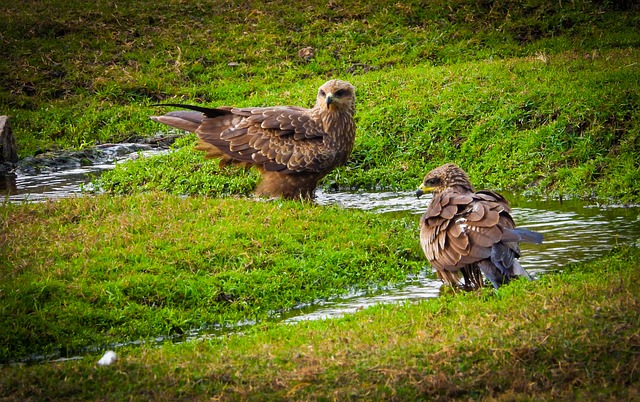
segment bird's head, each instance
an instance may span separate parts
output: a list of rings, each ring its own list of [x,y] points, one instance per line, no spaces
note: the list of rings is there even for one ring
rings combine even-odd
[[[316,107],[325,110],[335,111],[338,110],[345,110],[353,112],[355,105],[355,87],[348,82],[336,79],[325,82],[319,89],[316,103]]]
[[[427,192],[438,194],[448,188],[458,187],[465,191],[474,191],[473,187],[465,171],[458,167],[457,165],[451,163],[440,166],[434,169],[427,174],[416,192],[416,196],[419,197]]]

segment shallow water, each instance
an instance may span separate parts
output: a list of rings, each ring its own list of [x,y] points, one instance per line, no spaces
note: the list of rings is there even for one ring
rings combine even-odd
[[[544,244],[521,244],[523,255],[520,261],[527,270],[534,273],[539,273],[560,268],[571,263],[586,261],[597,257],[619,244],[628,244],[640,240],[640,206],[598,205],[577,200],[564,201],[531,199],[504,192],[501,193],[511,201],[512,215],[518,227],[525,227],[544,234]],[[419,199],[411,192],[347,193],[326,193],[318,191],[318,202],[322,204],[337,204],[345,207],[364,209],[384,213],[393,213],[415,215],[417,221],[431,200],[430,195]]]
[[[511,201],[513,217],[518,226],[530,228],[544,235],[544,244],[521,244],[523,254],[520,260],[524,268],[535,277],[545,273],[559,270],[570,264],[595,259],[619,244],[638,244],[640,240],[640,206],[627,207],[614,205],[597,205],[575,200],[566,201],[529,199],[511,194],[503,193]],[[409,276],[404,283],[391,287],[383,287],[367,292],[353,292],[337,297],[298,306],[293,309],[273,313],[272,320],[288,323],[337,317],[380,303],[393,303],[433,298],[439,296],[441,283],[430,274],[424,274]],[[35,201],[65,197],[81,194],[81,185],[88,182],[92,176],[114,167],[115,162],[164,151],[146,151],[123,155],[96,165],[49,171],[38,174],[18,173],[14,183],[0,192],[12,202]],[[322,205],[335,205],[397,215],[415,217],[416,223],[430,201],[430,195],[417,199],[413,192],[325,192],[318,189],[316,202]],[[233,326],[200,328],[178,337],[160,337],[153,341],[161,343],[168,341],[179,342],[212,337],[240,331],[256,323],[244,322]]]
[[[501,193],[512,201],[512,215],[518,226],[532,229],[544,235],[544,242],[540,244],[521,244],[522,256],[519,261],[534,278],[544,273],[559,270],[570,264],[592,260],[604,254],[617,245],[640,242],[640,207],[600,206],[575,200],[561,202],[552,200],[533,200],[506,193]],[[375,304],[438,297],[441,282],[423,274],[407,278],[407,282],[397,287],[383,289],[367,294],[356,294],[310,306],[306,306],[290,317],[284,317],[287,322],[335,317]],[[384,213],[415,216],[416,223],[430,201],[431,195],[417,199],[413,192],[378,192],[328,193],[317,191],[317,202],[326,205],[332,204]]]
[[[98,176],[101,172],[114,168],[116,163],[137,158],[165,153],[169,150],[140,144],[116,144],[102,149],[104,156],[91,165],[81,166],[77,160],[75,164],[60,166],[53,166],[45,167],[39,171],[18,168],[12,176],[0,177],[0,197],[11,202],[37,202],[52,199],[63,198],[82,194],[82,186],[90,182],[92,178]]]

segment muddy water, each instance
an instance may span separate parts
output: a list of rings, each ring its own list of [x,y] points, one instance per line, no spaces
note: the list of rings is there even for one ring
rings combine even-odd
[[[574,200],[561,202],[554,200],[536,200],[503,193],[512,203],[514,219],[519,226],[526,227],[545,234],[544,243],[539,245],[523,244],[521,263],[534,277],[561,269],[569,264],[595,259],[619,244],[640,244],[640,206],[597,205]],[[439,296],[441,283],[425,273],[408,277],[405,283],[391,287],[384,287],[368,292],[354,292],[338,297],[298,306],[293,309],[273,313],[273,320],[288,323],[337,317],[380,303],[393,303],[431,298]],[[89,181],[90,177],[114,166],[115,160],[107,160],[91,166],[52,170],[37,175],[19,171],[15,180],[4,190],[0,187],[0,192],[12,202],[39,201],[46,199],[73,196],[81,193],[81,186]],[[317,191],[317,203],[324,205],[338,204],[346,208],[354,208],[415,218],[416,223],[430,201],[430,196],[417,199],[412,192],[329,192]],[[158,338],[156,342],[174,341],[178,342],[211,337],[239,331],[255,323],[245,322],[234,326],[201,328],[179,338]],[[118,160],[145,156],[140,151],[118,156]],[[145,151],[149,154],[166,151]]]

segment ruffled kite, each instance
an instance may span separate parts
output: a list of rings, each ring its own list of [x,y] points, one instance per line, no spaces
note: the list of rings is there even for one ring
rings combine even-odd
[[[454,164],[446,164],[435,169],[428,173],[416,193],[418,197],[428,191],[435,193],[432,200],[420,221],[420,242],[425,255],[439,277],[447,285],[469,289],[483,287],[482,273],[496,288],[519,276],[532,279],[517,260],[520,256],[519,242],[542,243],[542,235],[526,229],[516,228],[506,199],[499,194],[492,191],[483,190],[476,192],[464,171]]]
[[[346,162],[353,148],[355,137],[355,124],[353,118],[355,110],[355,89],[350,83],[339,80],[330,80],[319,88],[315,106],[310,109],[293,106],[236,108],[228,107],[211,108],[177,104],[161,105],[181,107],[191,110],[176,111],[160,116],[151,116],[153,120],[181,129],[197,133],[199,140],[196,149],[206,151],[207,158],[220,158],[221,164],[236,163],[257,167],[261,174],[261,180],[256,190],[258,196],[312,199],[317,182],[336,167]]]

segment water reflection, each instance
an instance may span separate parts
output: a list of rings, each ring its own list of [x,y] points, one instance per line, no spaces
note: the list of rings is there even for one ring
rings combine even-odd
[[[0,188],[0,194],[7,196],[10,202],[14,202],[29,201],[34,202],[75,196],[81,194],[81,185],[88,182],[94,177],[98,175],[105,170],[113,168],[114,164],[99,164],[85,167],[76,168],[54,171],[47,171],[37,174],[19,174],[14,178],[13,185],[9,188]]]
[[[372,292],[355,292],[351,294],[333,299],[320,301],[295,308],[289,311],[280,313],[277,317],[287,323],[293,323],[302,321],[335,318],[372,306],[385,303],[396,303],[408,301],[414,301],[438,297],[442,283],[438,280],[422,274],[410,275],[404,283],[396,287],[384,287]]]

